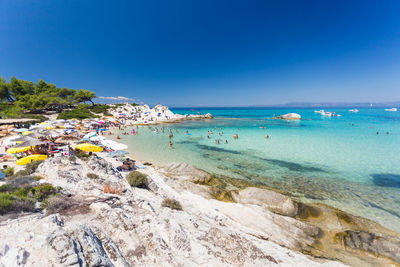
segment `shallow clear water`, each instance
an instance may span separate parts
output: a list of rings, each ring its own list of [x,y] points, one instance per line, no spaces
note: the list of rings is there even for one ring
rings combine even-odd
[[[325,203],[355,214],[374,220],[394,230],[400,231],[400,112],[387,112],[382,109],[360,109],[359,113],[352,113],[344,109],[328,109],[342,115],[342,117],[323,117],[309,109],[265,109],[223,108],[221,109],[176,109],[172,112],[183,114],[210,112],[216,117],[212,120],[190,121],[174,124],[165,124],[165,134],[161,130],[161,126],[156,126],[159,130],[158,134],[148,127],[139,127],[137,135],[131,136],[121,135],[121,141],[129,145],[131,151],[144,159],[165,163],[176,161],[185,161],[210,172],[223,174],[262,183],[285,191],[302,200]],[[284,114],[290,112],[299,113],[304,120],[298,121],[289,121],[268,119],[274,115]],[[173,139],[174,149],[170,149],[168,135],[170,127],[173,131]],[[206,138],[209,130],[214,131],[210,138]],[[239,134],[239,139],[233,140],[234,133]],[[220,144],[215,143],[215,139],[221,139]],[[270,139],[264,138],[268,134]]]

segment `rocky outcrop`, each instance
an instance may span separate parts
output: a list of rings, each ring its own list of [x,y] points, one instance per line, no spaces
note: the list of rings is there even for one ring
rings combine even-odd
[[[235,202],[239,203],[248,204],[260,205],[269,210],[275,213],[283,215],[292,217],[296,216],[298,212],[298,208],[296,203],[290,198],[284,195],[271,190],[264,189],[252,187],[249,187],[244,189],[237,192],[232,192],[232,196]]]
[[[184,179],[189,180],[192,182],[198,182],[202,183],[206,181],[206,180],[210,175],[206,172],[202,170],[196,168],[189,164],[182,162],[174,162],[167,165],[163,168],[163,171],[171,176],[178,177]]]
[[[65,266],[69,266],[73,265],[80,266],[129,266],[114,243],[109,239],[104,243],[98,238],[91,228],[85,225],[82,225],[70,231],[63,229],[58,229],[49,235],[48,239],[48,243],[52,250],[55,252],[58,259],[58,263]],[[105,247],[108,248],[106,253]]]
[[[27,260],[29,256],[29,252],[22,248],[18,248],[14,247],[10,249],[7,244],[1,254],[0,252],[0,265],[1,267],[5,267],[24,266],[27,262]]]
[[[15,262],[17,266],[68,266],[274,266],[278,264],[286,266],[343,266],[340,262],[327,260],[322,258],[339,259],[354,265],[373,264],[378,265],[396,261],[397,250],[392,250],[397,238],[389,239],[383,230],[375,235],[375,239],[362,235],[359,243],[353,233],[346,233],[350,228],[343,222],[351,220],[343,217],[335,224],[330,220],[339,213],[327,212],[321,207],[318,211],[302,204],[291,202],[285,196],[258,188],[254,189],[233,190],[237,202],[223,202],[194,193],[189,187],[182,188],[183,181],[205,191],[210,188],[193,182],[208,182],[208,174],[189,165],[176,163],[166,167],[167,176],[150,167],[140,171],[148,175],[151,189],[131,188],[122,175],[106,161],[91,159],[87,161],[77,160],[76,164],[66,158],[56,157],[43,162],[36,172],[53,185],[63,187],[63,198],[68,205],[64,205],[58,214],[35,213],[4,222],[0,226],[0,248],[8,248],[0,251],[0,263]],[[171,198],[180,202],[184,210],[178,211],[161,206],[165,198]],[[103,189],[105,184],[114,184],[125,188],[116,194],[105,193]],[[329,227],[322,228],[320,221],[330,219]],[[302,254],[298,251],[321,257],[317,259]],[[97,178],[87,177],[87,173],[97,173]],[[356,255],[363,248],[364,259]],[[376,250],[383,258],[373,256]],[[354,232],[360,233],[361,229],[351,228]],[[350,255],[355,255],[353,261],[348,261]],[[57,212],[58,205],[51,211]],[[340,232],[347,234],[341,237]],[[347,237],[351,235],[351,243]]]
[[[209,113],[208,113],[204,115],[204,118],[209,119],[213,119],[213,115]]]
[[[212,192],[217,186],[222,191],[231,196],[234,203],[216,202],[215,206],[220,212],[242,226],[244,232],[268,239],[286,247],[320,257],[339,259],[348,264],[358,266],[378,266],[400,262],[397,255],[400,248],[400,238],[399,234],[389,230],[369,220],[352,215],[325,205],[315,204],[306,204],[295,201],[287,196],[264,187],[254,187],[246,182],[240,183],[234,179],[227,179],[223,177],[207,177],[199,170],[186,164],[173,163],[168,166],[167,171],[181,170],[185,173],[193,173],[193,175],[186,174],[179,177],[193,181],[198,185],[198,176],[207,189],[211,192],[209,196],[217,198]],[[196,194],[200,191],[198,187],[185,187]],[[169,180],[169,184],[174,186],[177,182]],[[183,184],[182,180],[179,180],[179,185]]]
[[[291,120],[299,120],[301,119],[301,115],[300,115],[296,113],[289,113],[282,115],[279,117],[280,119]]]
[[[339,242],[347,248],[353,250],[363,251],[370,254],[375,255],[381,255],[390,259],[396,262],[400,262],[400,241],[392,238],[384,238],[368,232],[362,231],[354,231],[349,230],[337,233],[335,237],[337,242]]]

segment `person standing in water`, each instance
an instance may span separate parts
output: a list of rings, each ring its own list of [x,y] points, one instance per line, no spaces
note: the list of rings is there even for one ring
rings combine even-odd
[[[172,141],[169,141],[169,145],[171,149],[173,149],[173,145]]]
[[[173,134],[171,130],[169,134],[169,139],[173,138]]]

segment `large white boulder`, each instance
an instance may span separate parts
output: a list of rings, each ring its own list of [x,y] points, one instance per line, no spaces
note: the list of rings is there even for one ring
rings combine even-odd
[[[299,120],[301,119],[301,115],[300,115],[296,113],[286,113],[288,114],[281,115],[280,118],[282,119],[295,120]]]

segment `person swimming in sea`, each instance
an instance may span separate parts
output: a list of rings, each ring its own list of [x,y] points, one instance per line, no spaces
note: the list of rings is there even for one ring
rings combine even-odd
[[[228,144],[228,140],[226,138],[225,143],[226,144]]]
[[[266,134],[265,139],[269,139],[269,135],[267,135]]]
[[[233,137],[234,139],[238,139],[238,134],[234,134]]]

